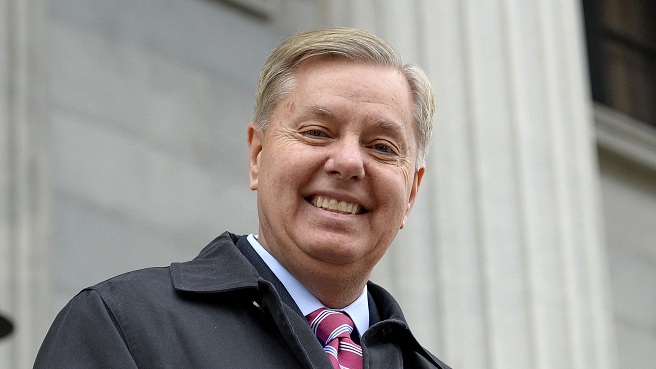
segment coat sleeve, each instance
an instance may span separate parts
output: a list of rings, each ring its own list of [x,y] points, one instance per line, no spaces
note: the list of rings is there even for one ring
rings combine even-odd
[[[36,357],[34,369],[53,369],[64,368],[68,369],[111,368],[131,369],[137,366],[126,344],[119,326],[98,292],[91,290],[84,290],[70,301],[57,316],[50,329]]]

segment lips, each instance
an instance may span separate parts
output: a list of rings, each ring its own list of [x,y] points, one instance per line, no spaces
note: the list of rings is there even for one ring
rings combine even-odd
[[[325,196],[315,195],[308,200],[316,207],[324,209],[333,212],[345,214],[349,214],[353,215],[360,214],[364,212],[364,208],[357,204],[339,200]]]

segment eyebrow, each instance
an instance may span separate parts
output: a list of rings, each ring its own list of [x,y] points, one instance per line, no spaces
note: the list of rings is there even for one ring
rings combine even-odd
[[[381,120],[382,121],[377,121],[377,124],[381,127],[385,129],[402,132],[404,130],[402,125],[395,121]]]
[[[333,113],[328,109],[318,105],[311,105],[309,108],[310,113],[317,116],[327,118],[334,118],[335,114]]]
[[[309,108],[310,114],[323,118],[329,119],[333,119],[337,116],[329,109],[319,105],[310,105]],[[404,128],[403,125],[395,121],[385,120],[379,120],[375,122],[379,126],[384,129],[395,131],[403,131]]]

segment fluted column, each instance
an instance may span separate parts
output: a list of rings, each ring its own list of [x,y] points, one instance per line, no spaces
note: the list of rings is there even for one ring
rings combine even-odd
[[[416,334],[429,348],[457,368],[534,369],[561,368],[617,368],[616,362],[605,255],[601,227],[591,107],[585,62],[580,4],[575,0],[491,0],[469,1],[447,0],[327,1],[327,23],[357,26],[377,33],[398,48],[405,57],[424,66],[433,80],[439,100],[435,134],[426,177],[409,223],[373,276],[398,295]]]
[[[10,317],[15,326],[15,332],[8,338],[0,343],[0,369],[31,369],[38,344],[49,325],[47,263],[48,258],[47,237],[49,222],[49,190],[47,169],[48,149],[43,96],[47,87],[44,72],[44,8],[45,2],[36,0],[0,0],[0,122],[0,311]]]

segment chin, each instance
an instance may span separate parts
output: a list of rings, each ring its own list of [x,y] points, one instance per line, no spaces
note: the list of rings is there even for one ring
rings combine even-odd
[[[333,241],[325,243],[313,243],[309,254],[316,259],[332,264],[351,264],[356,262],[366,256],[366,252],[363,251],[364,248],[357,245],[350,241],[336,242]]]

